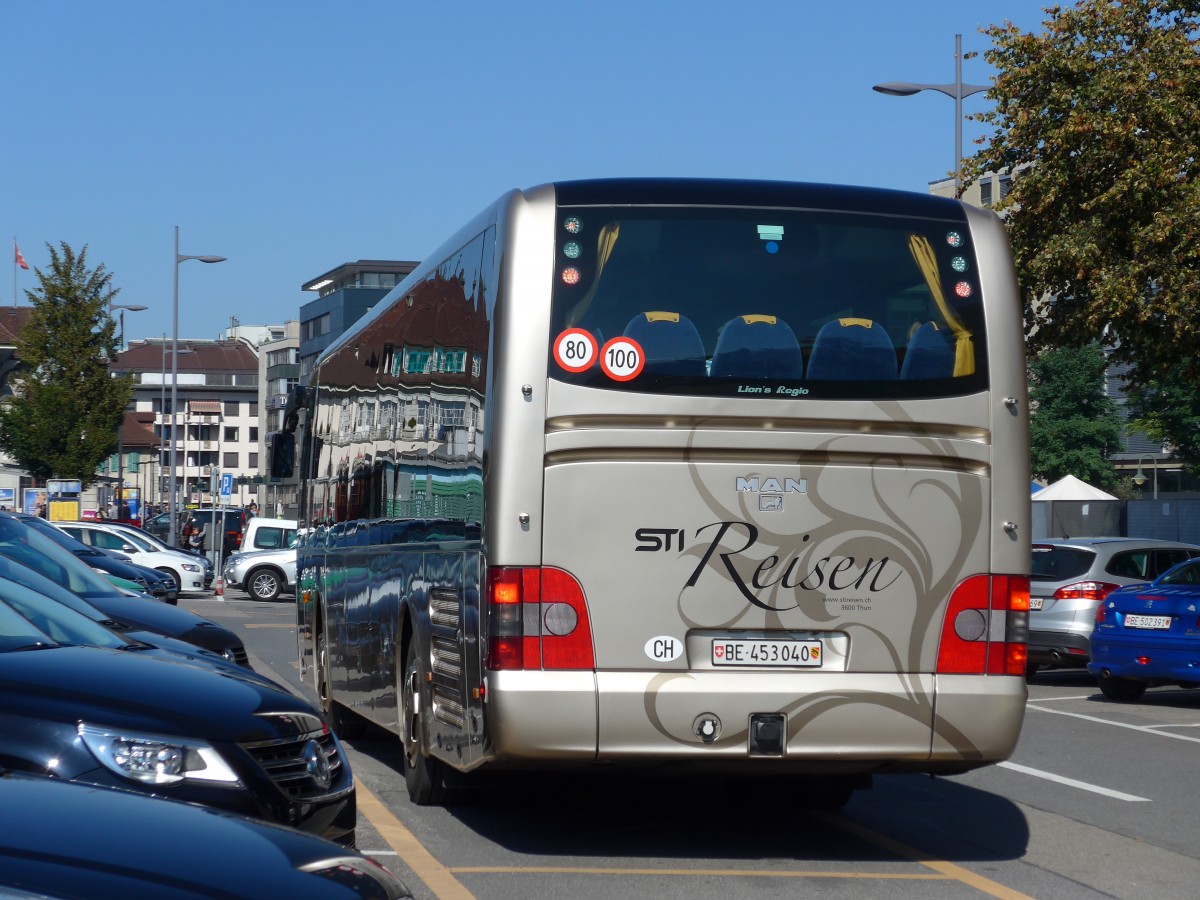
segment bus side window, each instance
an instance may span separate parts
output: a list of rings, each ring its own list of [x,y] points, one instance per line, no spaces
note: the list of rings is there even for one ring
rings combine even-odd
[[[824,324],[815,337],[808,366],[808,379],[846,381],[895,380],[897,376],[896,355],[894,345],[882,326],[872,320],[859,318],[838,318]]]
[[[718,377],[799,379],[803,376],[803,357],[800,345],[793,331],[785,321],[769,315],[752,314],[734,317],[721,327],[712,359],[711,376]]]
[[[705,377],[707,368],[705,348],[698,331],[691,321],[678,313],[662,311],[648,311],[634,316],[624,330],[624,336],[634,339],[641,347],[645,356],[644,373],[648,375],[677,375]]]

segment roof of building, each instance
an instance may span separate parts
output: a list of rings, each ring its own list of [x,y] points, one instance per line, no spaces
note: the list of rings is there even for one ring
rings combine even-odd
[[[33,311],[32,307],[12,306],[0,307],[0,345],[14,346],[21,332]]]
[[[153,429],[154,413],[126,411],[121,427],[121,443],[125,451],[154,449],[160,445],[160,439]]]
[[[177,368],[181,372],[249,371],[258,372],[258,355],[243,341],[237,339],[221,341],[180,340]],[[126,350],[118,354],[115,369],[119,371],[148,372],[162,371],[169,361],[171,353],[171,342],[159,340],[131,342]]]
[[[367,272],[393,274],[402,276],[411,273],[420,263],[413,261],[381,260],[359,260],[355,262],[345,262],[303,284],[301,289],[306,291],[317,290],[328,282],[341,280],[351,275],[355,275]]]

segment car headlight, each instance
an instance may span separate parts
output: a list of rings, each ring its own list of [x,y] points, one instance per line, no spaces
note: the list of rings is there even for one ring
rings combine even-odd
[[[300,870],[321,877],[350,889],[358,896],[383,900],[398,900],[412,896],[399,878],[373,859],[347,856],[332,858],[299,866]]]
[[[204,741],[134,732],[118,732],[80,723],[78,733],[93,755],[110,770],[123,777],[146,784],[165,785],[190,780],[236,785],[240,780],[217,750]]]
[[[201,566],[196,564],[188,563],[181,563],[181,568],[189,572],[197,572],[201,571]]]

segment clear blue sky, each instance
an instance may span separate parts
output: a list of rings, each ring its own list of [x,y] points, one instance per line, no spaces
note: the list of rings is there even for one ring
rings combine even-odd
[[[864,0],[858,3],[679,0],[460,2],[430,0],[318,3],[305,0],[142,0],[104,3],[39,0],[5,5],[0,71],[6,99],[1,148],[0,239],[14,239],[32,268],[47,265],[46,243],[88,247],[89,263],[107,266],[122,303],[150,307],[126,316],[126,336],[134,340],[171,333],[173,226],[180,226],[182,253],[226,255],[226,263],[181,265],[180,338],[215,338],[235,314],[243,324],[277,323],[298,316],[303,283],[343,262],[364,259],[420,259],[502,192],[559,179],[610,176],[716,176],[854,183],[920,191],[952,169],[954,148],[953,99],[935,92],[897,99],[870,90],[879,81],[953,82],[954,34],[962,33],[964,53],[987,49],[979,27],[1009,19],[1026,31],[1042,30],[1042,3],[1029,0]],[[981,56],[964,62],[964,82],[987,83],[991,74]],[[12,251],[8,251],[0,303],[13,303]],[[18,273],[19,303],[36,283],[32,270]],[[963,102],[965,112],[981,111],[987,101],[980,94]],[[978,128],[963,126],[967,154]]]

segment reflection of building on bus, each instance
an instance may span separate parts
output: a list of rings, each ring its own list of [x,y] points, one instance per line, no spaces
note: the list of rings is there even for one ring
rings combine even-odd
[[[401,736],[409,794],[420,804],[445,798],[448,769],[671,764],[709,772],[795,778],[809,799],[838,804],[879,771],[958,772],[1007,758],[1015,746],[1024,711],[1029,555],[1028,435],[1020,304],[1003,227],[992,213],[940,198],[858,188],[747,182],[637,180],[563,183],[505,195],[457,234],[315,361],[308,387],[293,396],[302,520],[311,524],[298,551],[299,664],[339,730],[367,719]]]

